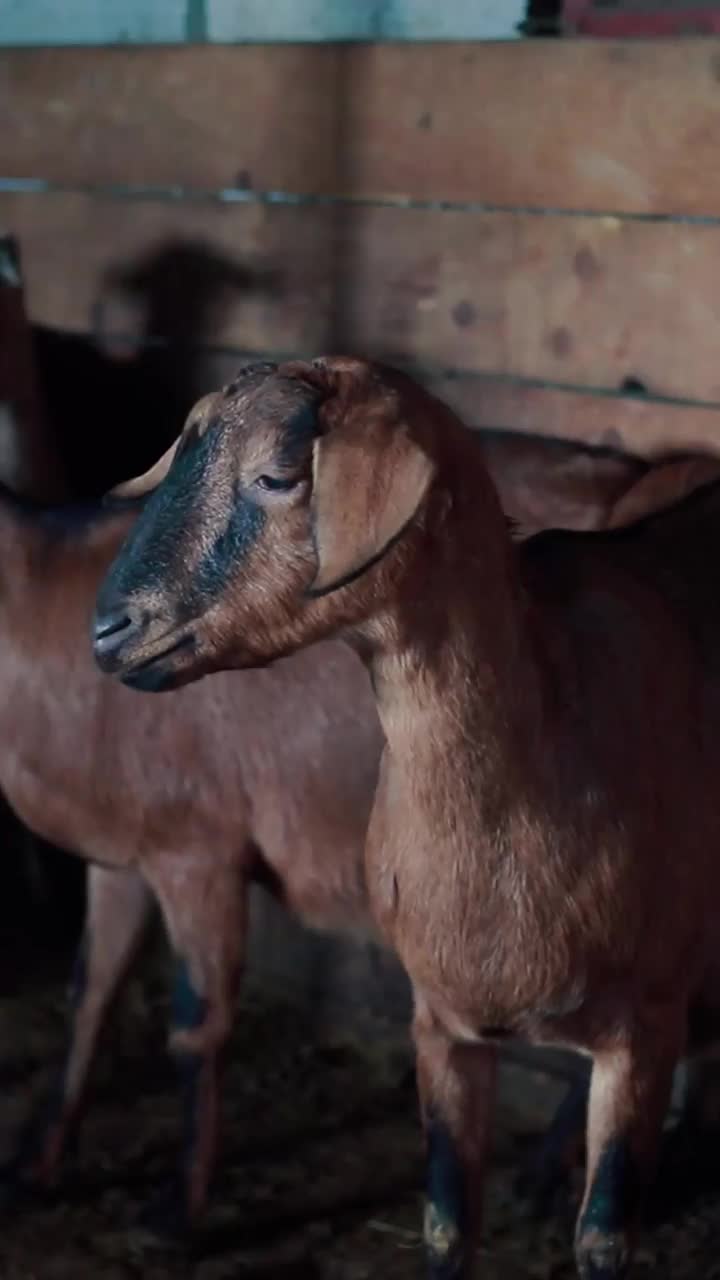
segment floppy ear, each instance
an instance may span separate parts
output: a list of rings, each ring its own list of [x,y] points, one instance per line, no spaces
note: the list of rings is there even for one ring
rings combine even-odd
[[[694,458],[676,459],[656,464],[634,485],[623,494],[612,509],[608,524],[610,528],[623,527],[677,503],[703,485],[717,480],[720,476],[720,461],[715,457],[705,455]]]
[[[325,594],[347,583],[380,559],[414,516],[429,487],[434,470],[433,462],[402,426],[393,432],[379,452],[373,451],[369,437],[362,431],[347,431],[340,427],[315,440],[313,451],[313,490],[312,507],[318,570],[309,594]]]

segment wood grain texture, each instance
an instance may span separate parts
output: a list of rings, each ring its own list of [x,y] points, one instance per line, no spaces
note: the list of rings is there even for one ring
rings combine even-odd
[[[517,41],[505,44],[208,47],[89,50],[4,50],[0,55],[0,106],[4,124],[1,168],[6,175],[38,177],[66,183],[137,183],[214,188],[234,186],[367,196],[387,195],[496,204],[642,213],[720,214],[720,173],[716,145],[720,132],[720,41],[706,39],[653,42]]]
[[[421,377],[425,386],[454,408],[464,423],[472,429],[522,433],[617,450],[650,459],[680,452],[720,454],[720,409],[665,404],[628,397],[613,397],[512,383],[500,378],[479,378],[468,376],[459,378]],[[184,382],[191,384],[197,397],[229,383],[251,356],[245,351],[192,349],[181,351],[182,369],[178,371]]]
[[[188,256],[197,258],[188,288],[202,287],[203,272],[221,276],[221,296],[203,319],[203,340],[244,349],[312,352],[334,348],[447,368],[543,379],[576,386],[620,389],[628,377],[640,381],[651,393],[720,402],[720,227],[632,223],[614,219],[538,218],[530,216],[445,214],[382,209],[293,208],[117,200],[77,195],[5,195],[0,196],[0,219],[21,238],[31,317],[49,324],[83,330],[91,326],[109,276],[120,271],[136,275],[136,289],[152,288],[158,273],[148,260]],[[190,311],[194,303],[178,276],[173,307]],[[168,309],[152,322],[156,333],[164,334]]]
[[[271,47],[267,48],[221,48],[3,51],[0,55],[0,110],[6,125],[1,166],[5,174],[43,178],[62,183],[136,183],[201,187],[251,186],[315,191],[332,189],[337,160],[335,105],[340,89],[340,57],[334,48]]]
[[[514,431],[620,450],[650,459],[677,452],[720,453],[720,409],[659,403],[632,397],[613,397],[516,384],[500,379],[434,379],[427,380],[430,389],[453,407],[466,424],[482,429]]]

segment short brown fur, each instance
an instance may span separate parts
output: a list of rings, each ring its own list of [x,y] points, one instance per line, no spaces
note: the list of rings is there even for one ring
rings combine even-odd
[[[470,1261],[463,1215],[477,1203],[491,1118],[493,1038],[500,1032],[593,1055],[586,1190],[575,1241],[580,1274],[587,1279],[625,1275],[643,1191],[651,1172],[674,1065],[687,1047],[690,1013],[717,1020],[720,993],[716,941],[720,820],[720,607],[713,554],[720,539],[720,485],[709,486],[673,510],[611,535],[549,534],[514,547],[479,447],[448,409],[400,374],[361,361],[330,358],[281,367],[219,412],[213,462],[173,509],[180,472],[174,468],[148,505],[100,597],[100,608],[143,608],[145,572],[155,574],[151,614],[103,664],[132,683],[138,661],[155,660],[179,685],[209,670],[265,662],[332,633],[350,639],[368,664],[387,741],[366,847],[366,873],[374,915],[413,980],[419,1076],[433,1187],[444,1178],[448,1204],[430,1194],[426,1238],[433,1277],[467,1275]],[[192,614],[178,614],[176,583],[153,563],[154,534],[160,526],[189,560],[231,491],[237,504],[263,507],[263,529],[227,563],[223,587],[209,600],[196,593]],[[318,425],[295,468],[290,492],[267,502],[258,475],[281,471],[289,421],[311,403]],[[156,637],[187,636],[187,648],[165,657]]]
[[[34,1175],[47,1181],[55,1175],[66,1139],[80,1105],[103,1019],[141,938],[153,896],[160,901],[170,936],[193,968],[199,992],[214,984],[205,1025],[189,1042],[206,1054],[204,1100],[198,1117],[200,1154],[187,1191],[191,1213],[201,1210],[212,1165],[217,1059],[229,1027],[244,947],[247,892],[255,878],[280,895],[289,909],[317,926],[370,928],[360,859],[382,739],[366,676],[347,647],[328,643],[272,671],[220,678],[160,703],[138,697],[101,677],[86,653],[86,629],[95,588],[136,517],[131,513],[94,512],[83,522],[70,506],[48,516],[0,492],[0,524],[6,569],[0,576],[0,616],[3,628],[3,695],[0,699],[0,727],[7,749],[0,757],[0,787],[30,829],[89,860],[84,987],[74,1014],[61,1111],[35,1158]],[[510,438],[493,443],[490,462],[512,514],[524,519],[607,521],[613,502],[647,469],[635,459],[597,456],[590,451]],[[148,475],[115,491],[127,501],[154,487],[172,459],[176,444]],[[204,431],[217,405],[212,395],[196,405],[188,421]],[[188,1044],[187,1032],[173,1037],[175,1049]]]
[[[191,1217],[202,1209],[212,1167],[219,1054],[231,1028],[244,953],[248,890],[256,879],[311,925],[373,932],[366,905],[362,866],[363,843],[383,740],[366,675],[354,654],[344,645],[329,642],[270,671],[223,676],[164,700],[141,698],[99,675],[88,647],[87,630],[96,586],[133,522],[134,515],[101,513],[85,526],[33,515],[7,497],[0,499],[2,655],[0,786],[17,815],[35,832],[90,862],[84,947],[85,977],[78,999],[63,1082],[63,1107],[23,1176],[51,1180],[78,1110],[102,1021],[144,931],[152,898],[159,903],[170,939],[207,1014],[197,1029],[176,1028],[170,1043],[175,1053],[197,1055],[203,1066],[197,1101],[197,1146],[185,1190]]]

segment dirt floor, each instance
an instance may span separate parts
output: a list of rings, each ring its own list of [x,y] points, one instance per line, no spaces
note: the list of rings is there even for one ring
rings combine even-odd
[[[421,1163],[413,1087],[406,1054],[388,1044],[332,1045],[309,1035],[301,1012],[247,997],[238,1023],[227,1081],[222,1169],[207,1220],[191,1246],[171,1248],[140,1228],[139,1211],[172,1165],[178,1122],[174,1080],[163,1051],[164,986],[157,976],[151,984],[133,984],[103,1051],[78,1152],[67,1163],[58,1190],[41,1203],[6,1204],[0,1234],[0,1280],[260,1280],[418,1280],[424,1273],[419,1239]],[[488,1189],[486,1240],[477,1265],[483,1280],[571,1277],[572,1199],[556,1219],[538,1224],[513,1194],[513,1179],[530,1140],[564,1090],[563,1084],[511,1064],[503,1069],[493,1176]],[[46,1067],[60,1057],[65,1016],[64,968],[60,958],[31,972],[27,953],[6,963],[0,1001],[3,1098],[0,1133],[5,1151],[46,1078]],[[720,1275],[717,1199],[689,1194],[671,1224],[663,1220],[644,1241],[636,1274],[704,1280]]]

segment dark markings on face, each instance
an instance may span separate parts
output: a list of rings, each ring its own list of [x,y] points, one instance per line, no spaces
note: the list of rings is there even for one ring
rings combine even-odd
[[[236,491],[230,505],[212,501],[213,474],[222,475],[225,423],[217,414],[207,423],[202,417],[189,425],[183,434],[169,472],[163,483],[146,499],[140,517],[105,580],[97,599],[99,613],[110,613],[136,596],[141,603],[143,593],[172,596],[174,621],[184,623],[201,613],[205,604],[224,589],[233,566],[245,556],[262,531],[265,518],[261,508]],[[275,364],[260,361],[241,370],[231,386],[248,398],[275,372]],[[133,674],[133,685],[154,690],[173,687],[172,669],[164,676],[150,669]],[[197,563],[198,547],[205,547]],[[202,544],[196,535],[202,527]]]
[[[193,593],[207,601],[215,599],[221,594],[238,563],[244,558],[261,535],[266,521],[266,512],[247,498],[236,487],[234,499],[225,524],[217,533],[210,548],[201,559],[194,573]]]
[[[113,601],[143,590],[151,590],[167,581],[176,582],[186,588],[192,584],[185,582],[181,548],[186,534],[191,534],[192,514],[217,454],[218,437],[211,424],[201,436],[196,426],[190,427],[183,438],[167,478],[149,498],[121,554],[108,575],[99,598],[99,608],[112,608]],[[191,601],[181,600],[189,608]]]
[[[591,1188],[587,1207],[578,1228],[579,1238],[590,1232],[610,1237],[634,1220],[638,1207],[639,1184],[634,1161],[627,1140],[622,1136],[609,1141],[599,1160]]]
[[[283,425],[282,436],[278,457],[279,466],[290,470],[309,459],[309,447],[321,432],[317,415],[316,396],[312,401],[301,405],[294,415]]]
[[[261,535],[265,522],[265,511],[235,488],[232,502],[214,509],[210,530],[212,541],[196,564],[188,563],[187,552],[193,540],[193,513],[211,484],[212,467],[218,466],[222,427],[215,418],[202,433],[193,425],[186,431],[167,478],[150,498],[104,586],[99,603],[99,608],[110,607],[113,599],[171,584],[176,595],[176,616],[179,621],[188,620],[197,615],[223,592],[231,575]],[[151,669],[137,673],[144,689],[158,690],[171,687],[169,670],[166,677]]]
[[[204,422],[202,418],[186,427],[166,479],[147,500],[132,533],[106,579],[98,599],[98,611],[111,613],[118,603],[136,597],[141,604],[143,593],[172,594],[174,620],[181,624],[201,615],[226,589],[229,581],[263,534],[268,517],[264,505],[235,484],[231,500],[227,498],[231,452],[225,441],[234,419],[242,413],[239,405],[236,415],[230,408]],[[310,461],[310,443],[319,433],[317,390],[280,379],[266,407],[277,450],[268,463],[290,473]],[[277,368],[273,363],[258,363],[241,370],[226,393],[247,397],[248,404]],[[172,669],[164,676],[151,669],[134,673],[146,689],[172,688]]]

